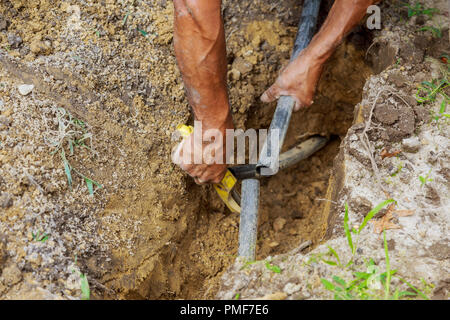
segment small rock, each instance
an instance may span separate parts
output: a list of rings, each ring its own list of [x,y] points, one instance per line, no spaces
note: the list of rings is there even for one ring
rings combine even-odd
[[[273,248],[279,246],[279,243],[275,241],[269,243],[269,247]]]
[[[402,140],[402,144],[403,150],[410,153],[414,153],[418,151],[420,147],[420,142],[418,138],[416,137],[411,137]]]
[[[34,88],[34,85],[30,84],[23,84],[18,86],[19,93],[24,96],[29,94]]]
[[[13,200],[10,194],[5,192],[0,196],[0,207],[4,209],[11,207],[13,204]]]
[[[7,286],[11,286],[17,283],[22,279],[22,275],[20,269],[14,264],[10,266],[3,269],[2,276],[4,280],[4,282]]]
[[[373,207],[373,205],[371,201],[362,196],[357,196],[355,197],[350,199],[349,204],[351,211],[356,212],[361,215],[366,216],[370,211]]]
[[[300,284],[288,283],[287,283],[284,288],[283,290],[287,295],[291,295],[296,292],[300,291],[301,287],[301,285]]]
[[[438,158],[438,154],[432,151],[430,151],[428,157],[427,161],[431,164],[432,164],[436,163]]]
[[[237,69],[233,69],[230,71],[231,79],[236,81],[240,79],[240,75],[241,75],[240,71],[237,70]]]
[[[239,57],[235,59],[232,65],[232,69],[234,69],[240,72],[240,74],[245,75],[249,73],[253,68],[253,66],[251,63],[240,57]]]
[[[8,22],[4,17],[0,15],[0,31],[6,30],[8,26]]]
[[[2,128],[2,126],[7,127],[11,124],[11,119],[8,119],[10,118],[4,116],[0,116],[0,128]]]
[[[283,217],[277,217],[273,223],[273,228],[275,232],[281,231],[284,227],[286,223],[286,219],[282,218]]]
[[[21,45],[23,41],[21,37],[17,35],[10,33],[7,37],[8,43],[12,49],[17,49]]]

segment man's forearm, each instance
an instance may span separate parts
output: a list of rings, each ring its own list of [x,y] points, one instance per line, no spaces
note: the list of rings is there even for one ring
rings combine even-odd
[[[193,109],[196,119],[212,126],[216,124],[220,126],[231,119],[227,92],[226,80],[227,68],[224,29],[220,10],[221,0],[174,0],[175,14],[174,44],[178,65],[182,74],[188,100]]]
[[[307,50],[312,54],[322,63],[326,61],[331,56],[335,49],[341,42],[348,32],[358,24],[365,15],[368,7],[373,4],[379,2],[379,0],[336,0],[333,5],[324,23],[318,33],[314,36]]]

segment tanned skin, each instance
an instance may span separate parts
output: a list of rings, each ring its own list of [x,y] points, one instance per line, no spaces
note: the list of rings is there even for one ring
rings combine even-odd
[[[223,21],[221,15],[221,0],[174,0],[175,15],[174,32],[174,47],[178,65],[182,75],[188,101],[193,110],[195,119],[202,122],[202,130],[217,129],[225,136],[225,130],[234,128],[230,110],[226,79],[227,72],[226,51]],[[312,105],[315,90],[325,62],[330,57],[349,31],[365,16],[367,8],[378,1],[374,0],[336,0],[319,32],[315,35],[307,48],[302,51],[298,57],[287,65],[273,85],[262,94],[261,98],[262,102],[271,102],[283,95],[290,96],[296,101],[295,110]],[[193,177],[196,183],[200,184],[220,182],[226,170],[226,164],[194,164],[193,160],[189,164],[181,163],[180,167]],[[193,134],[182,142],[194,145]],[[215,152],[225,151],[225,137],[222,143]],[[183,156],[181,151],[174,155],[174,159],[179,159]],[[204,149],[211,142],[202,142]],[[193,152],[190,156],[194,159]]]

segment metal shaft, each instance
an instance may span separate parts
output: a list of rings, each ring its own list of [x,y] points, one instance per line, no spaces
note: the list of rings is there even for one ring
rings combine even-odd
[[[256,167],[259,174],[266,175],[272,175],[276,173],[278,169],[279,153],[285,138],[290,119],[295,102],[291,97],[286,96],[282,96],[278,101],[277,107],[272,121],[269,130],[268,136],[262,150],[258,163]],[[257,228],[258,220],[259,192],[260,184],[257,179],[247,179],[242,181],[242,192],[239,243],[239,250],[238,255],[251,261],[255,260],[256,254]],[[307,47],[314,33],[321,0],[306,0],[302,10],[302,14],[295,42],[291,60],[295,59],[302,50]],[[278,148],[273,148],[271,134],[278,134]]]

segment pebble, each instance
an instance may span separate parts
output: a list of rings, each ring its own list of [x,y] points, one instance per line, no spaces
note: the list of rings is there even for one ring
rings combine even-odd
[[[12,49],[16,49],[21,45],[23,41],[21,37],[17,35],[9,33],[7,36],[8,43]]]
[[[418,138],[416,137],[410,137],[412,138],[407,138],[402,140],[402,144],[403,150],[410,153],[414,153],[418,151],[420,147],[420,142]]]
[[[284,288],[283,290],[287,295],[291,295],[296,292],[300,291],[301,287],[301,285],[300,284],[288,283],[287,283]]]
[[[18,86],[19,93],[24,96],[28,95],[34,88],[34,85],[30,84],[23,84]]]
[[[269,243],[269,247],[273,248],[279,246],[279,243],[275,241]]]
[[[281,231],[284,227],[286,223],[286,219],[282,218],[283,217],[277,217],[273,223],[273,228],[275,232]]]
[[[13,200],[10,194],[6,192],[4,192],[0,197],[0,207],[4,209],[11,207],[13,204]]]

